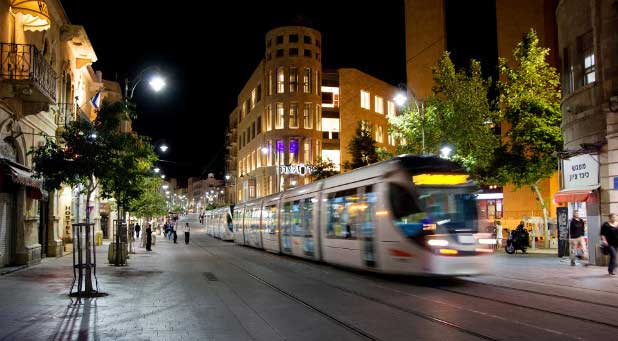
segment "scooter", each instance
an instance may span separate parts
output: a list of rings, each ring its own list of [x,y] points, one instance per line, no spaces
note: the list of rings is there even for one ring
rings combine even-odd
[[[529,245],[529,234],[527,230],[523,229],[516,229],[509,232],[505,247],[505,251],[509,254],[515,253],[518,249],[525,253],[526,253],[526,249]]]

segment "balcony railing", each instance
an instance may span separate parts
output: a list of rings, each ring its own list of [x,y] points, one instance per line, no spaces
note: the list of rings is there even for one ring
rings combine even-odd
[[[52,68],[34,45],[24,44],[0,43],[0,80],[24,81],[28,81],[35,85],[41,93],[53,101],[56,101],[56,75]]]
[[[87,114],[82,111],[78,104],[70,103],[58,103],[58,111],[55,117],[55,122],[58,127],[65,127],[71,122],[75,121],[79,119],[88,120]]]

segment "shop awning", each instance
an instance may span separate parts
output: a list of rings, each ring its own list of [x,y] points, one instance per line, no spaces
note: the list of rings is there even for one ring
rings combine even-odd
[[[566,189],[562,190],[558,192],[554,195],[554,202],[557,204],[571,203],[578,202],[584,202],[588,201],[594,190],[600,187],[598,186],[591,186],[582,188]]]
[[[25,31],[43,31],[49,29],[50,23],[48,8],[45,0],[11,0],[10,3],[11,9],[14,13],[23,15],[23,25]]]
[[[32,173],[27,168],[8,159],[0,158],[0,163],[2,166],[4,175],[9,177],[10,181],[16,184],[21,185],[40,191],[42,191],[43,187],[43,183],[42,179],[37,179],[33,177]]]

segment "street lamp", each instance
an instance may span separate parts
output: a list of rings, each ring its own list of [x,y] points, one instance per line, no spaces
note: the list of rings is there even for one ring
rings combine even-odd
[[[166,176],[163,174],[161,175],[161,179],[165,179]]]
[[[165,81],[162,76],[159,75],[159,67],[155,66],[144,68],[144,69],[138,73],[134,80],[130,82],[128,78],[125,78],[125,99],[130,100],[133,98],[134,92],[138,84],[142,81],[144,76],[148,71],[153,70],[155,74],[150,78],[149,84],[152,89],[156,92],[161,91],[166,85]],[[133,83],[132,84],[131,88],[129,92],[129,83]]]
[[[153,169],[155,173],[159,173],[160,172],[160,168],[158,167],[156,167]]]
[[[440,149],[441,155],[439,155],[443,158],[447,159],[449,158],[451,153],[452,153],[452,149],[450,146],[446,145]]]
[[[422,144],[422,154],[425,155],[425,142],[424,121],[425,117],[424,116],[424,104],[420,102],[420,107],[416,95],[412,89],[406,88],[406,94],[408,90],[412,95],[411,97],[414,102],[417,111],[421,116],[421,122]],[[401,108],[406,104],[408,100],[408,96],[403,93],[398,93],[393,99],[397,106]],[[405,87],[404,84],[400,86]]]
[[[170,148],[165,144],[161,144],[163,145],[160,145],[159,149],[164,153]]]
[[[149,82],[149,84],[154,91],[157,92],[161,91],[166,85],[166,83],[164,79],[160,76],[158,75],[154,75]]]

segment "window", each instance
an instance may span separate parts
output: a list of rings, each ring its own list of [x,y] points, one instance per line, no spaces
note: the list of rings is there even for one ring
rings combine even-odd
[[[390,101],[387,101],[387,115],[391,116],[395,116],[396,114],[395,106],[394,102]]]
[[[267,59],[269,62],[272,58],[272,55],[269,51],[267,54]]]
[[[357,233],[356,229],[359,210],[360,206],[360,199],[357,193],[357,188],[341,191],[328,194],[327,215],[327,222],[326,237],[332,239],[357,239]]]
[[[309,164],[312,162],[311,153],[311,141],[310,139],[306,139],[304,140],[303,155],[303,161],[305,164]]]
[[[370,107],[370,93],[363,90],[362,89],[360,93],[361,97],[361,108],[368,109],[369,111]]]
[[[297,48],[290,48],[289,51],[289,56],[298,56],[299,54],[299,49]]]
[[[303,125],[304,129],[313,129],[313,120],[312,103],[304,103],[303,114]]]
[[[276,205],[271,205],[265,207],[262,214],[262,221],[264,225],[264,229],[266,233],[272,234],[276,234],[276,227],[277,209]],[[269,183],[272,183],[272,178],[269,178]],[[272,188],[272,185],[269,187]]]
[[[304,56],[307,57],[312,57],[312,53],[311,50],[307,49],[304,49]]]
[[[339,88],[337,87],[333,87],[321,86],[322,105],[326,108],[334,108],[339,107]]]
[[[272,114],[273,114],[272,110],[272,106],[273,105],[269,104],[266,109],[266,131],[268,131],[272,130]]]
[[[276,57],[283,57],[284,55],[284,50],[282,49],[277,49],[276,53]]]
[[[277,139],[276,144],[275,163],[278,165],[283,165],[285,160],[284,161],[285,149],[285,145],[283,140],[278,140]]]
[[[563,78],[562,85],[563,95],[568,95],[574,91],[574,77],[573,66],[570,61],[569,48],[565,47],[563,50],[562,59],[563,64],[562,67],[563,68],[562,73]]]
[[[261,157],[262,158],[261,148],[258,147],[255,153],[256,153],[256,168],[260,168],[262,165]]]
[[[318,95],[319,95],[321,86],[320,81],[319,71],[317,70],[315,70],[314,85],[315,83],[315,94]]]
[[[339,118],[323,118],[322,121],[322,125],[323,137],[329,139],[337,139],[338,137],[340,122]]]
[[[368,121],[366,120],[362,120],[360,121],[361,129],[361,130],[366,131],[370,131],[370,126]]]
[[[320,40],[316,39],[315,42],[317,47],[321,47],[321,43]]]
[[[376,142],[381,143],[383,143],[383,127],[379,125],[376,128]]]
[[[296,43],[299,41],[299,37],[298,34],[290,34],[288,37],[288,42],[291,43]]]
[[[301,228],[302,232],[301,236],[307,238],[312,238],[313,236],[312,222],[313,214],[313,208],[314,204],[311,198],[305,198],[302,202],[302,213]],[[309,245],[309,249],[307,249],[308,245],[305,245],[305,254],[313,254],[313,245]]]
[[[298,139],[290,139],[289,146],[289,163],[291,164],[298,163],[299,158],[298,160],[299,143]]]
[[[338,150],[322,150],[321,156],[322,160],[329,160],[333,162],[335,166],[334,167],[335,172],[340,170],[340,156],[341,152],[337,149]]]
[[[581,86],[589,84],[594,83],[596,79],[595,70],[595,65],[596,65],[593,42],[593,38],[592,31],[582,35],[577,38],[578,62],[581,63],[582,71],[578,76],[578,85]]]
[[[245,100],[242,104],[241,113],[242,118],[243,118],[247,115],[248,109],[248,104]]]
[[[252,122],[251,129],[251,140],[253,140],[255,138],[256,134],[256,122],[254,122],[256,121]]]
[[[259,83],[256,89],[256,103],[261,101],[262,91],[261,83],[260,85]]]
[[[316,130],[321,131],[322,129],[322,114],[320,105],[316,105]]]
[[[290,114],[289,128],[298,128],[298,103],[290,103],[289,116]]]
[[[274,71],[270,70],[268,72],[267,92],[268,96],[272,96],[273,92],[273,72]]]
[[[294,93],[298,91],[298,75],[297,68],[293,66],[290,66],[289,71],[289,81],[290,93]]]
[[[271,166],[273,165],[273,161],[272,154],[273,153],[272,142],[270,139],[267,143],[268,153],[266,163],[267,161],[267,166]],[[272,189],[272,186],[271,187]]]
[[[396,145],[395,140],[395,138],[393,134],[389,132],[388,135],[388,144],[392,146],[395,146]]]
[[[311,44],[312,42],[312,40],[310,36],[304,35],[304,44]]]
[[[277,45],[282,44],[283,44],[283,37],[284,39],[283,35],[280,35],[276,37],[276,43]]]
[[[303,92],[306,93],[310,93],[311,89],[311,69],[309,68],[305,68],[303,74]]]
[[[374,111],[380,114],[384,114],[383,98],[379,96],[375,96],[374,99]]]
[[[593,50],[586,55],[584,57],[584,84],[590,84],[595,82],[595,56]]]
[[[256,100],[257,91],[255,87],[251,92],[250,99],[250,110],[253,110],[255,108]]]
[[[282,103],[276,103],[276,114],[275,125],[275,129],[283,129],[284,127],[285,113],[284,108],[284,104]]]
[[[257,135],[259,135],[262,131],[262,120],[261,116],[258,115],[256,123],[257,123],[256,134]]]
[[[315,151],[314,155],[321,155],[321,142],[320,140],[316,140],[315,143]]]
[[[280,94],[285,92],[285,69],[284,67],[280,67],[278,68],[277,83],[277,93],[279,93]]]

